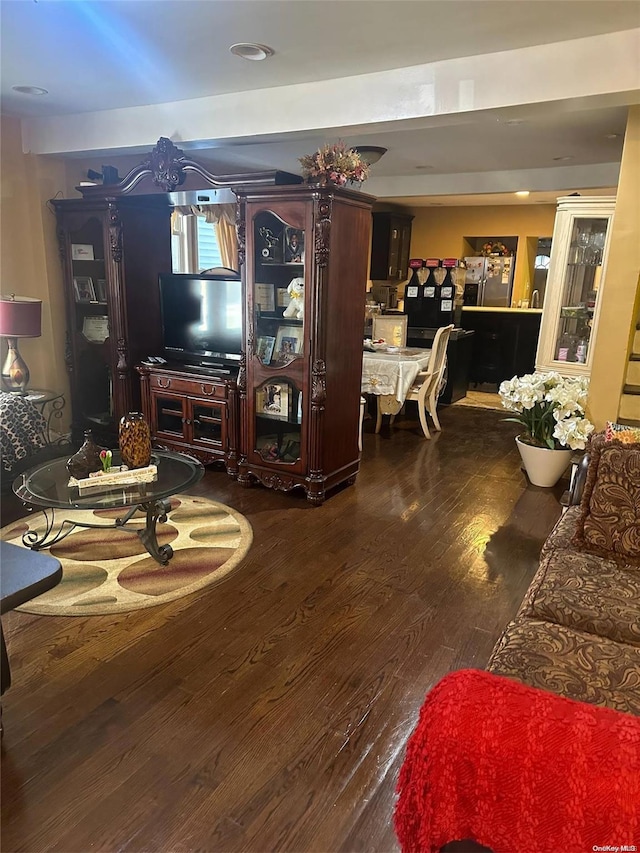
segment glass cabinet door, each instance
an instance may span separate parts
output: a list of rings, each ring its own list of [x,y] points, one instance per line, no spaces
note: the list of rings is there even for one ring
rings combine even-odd
[[[285,377],[264,381],[255,391],[256,435],[256,450],[265,461],[294,463],[300,458],[302,414],[302,393],[293,381]]]
[[[259,211],[253,220],[254,276],[252,304],[254,332],[252,359],[253,389],[249,392],[253,397],[254,425],[254,449],[265,462],[295,465],[301,458],[302,403],[305,366],[305,260],[310,254],[305,227],[300,227],[305,221],[305,205],[293,205],[286,210],[291,220],[286,220],[272,211]]]
[[[564,272],[554,350],[555,361],[583,364],[587,361],[595,311],[597,303],[609,217],[575,217],[572,222],[566,266]]]
[[[70,246],[72,324],[73,344],[76,353],[78,400],[84,420],[99,426],[110,426],[113,420],[113,392],[109,349],[109,297],[106,274],[103,223],[99,218],[91,217],[80,227],[69,232]]]
[[[264,365],[274,368],[281,368],[304,356],[304,332],[305,230],[287,223],[273,212],[263,211],[256,215],[253,223],[254,233],[253,238],[255,250],[254,265],[253,304],[255,337],[253,355]]]

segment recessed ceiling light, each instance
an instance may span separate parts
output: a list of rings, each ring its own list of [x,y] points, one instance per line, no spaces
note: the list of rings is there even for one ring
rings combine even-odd
[[[567,161],[573,159],[574,159],[573,155],[566,155],[564,156],[560,156],[552,158],[555,161]]]
[[[525,120],[520,118],[512,118],[514,119],[509,119],[504,122],[506,125],[515,126],[520,125],[525,123]]]
[[[617,139],[621,137],[621,134],[612,132],[613,133],[609,133],[605,134],[605,138],[610,140]]]
[[[528,197],[530,193],[530,191],[525,191],[516,191],[516,196],[521,197]]]
[[[229,49],[232,54],[241,58],[254,61],[258,61],[266,59],[274,54],[274,50],[268,46],[255,43],[238,43],[231,46]]]
[[[33,95],[35,96],[40,95],[45,95],[49,93],[45,88],[38,87],[34,86],[13,86],[12,90],[22,94]]]

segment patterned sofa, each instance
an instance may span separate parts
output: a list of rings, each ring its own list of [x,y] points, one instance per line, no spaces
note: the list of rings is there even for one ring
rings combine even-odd
[[[497,642],[485,671],[462,670],[448,674],[429,692],[408,745],[400,776],[394,826],[403,852],[476,851],[499,853],[584,853],[595,850],[635,850],[640,844],[640,442],[628,443],[604,433],[593,436],[575,479],[570,505],[543,546],[539,567],[516,616]]]
[[[593,438],[578,475],[570,506],[543,546],[540,565],[516,617],[507,627],[493,651],[487,667],[490,672],[517,679],[524,683],[582,701],[640,715],[640,444],[628,444],[599,434]]]

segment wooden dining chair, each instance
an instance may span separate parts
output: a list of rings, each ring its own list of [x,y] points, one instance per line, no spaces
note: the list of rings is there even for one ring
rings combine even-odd
[[[406,400],[417,401],[421,426],[424,434],[427,439],[431,438],[427,420],[427,413],[431,416],[436,430],[441,432],[441,426],[437,414],[437,400],[446,365],[446,353],[450,334],[455,325],[451,324],[437,329],[431,349],[431,355],[426,369],[418,374],[407,394]],[[391,416],[392,424],[395,416]]]

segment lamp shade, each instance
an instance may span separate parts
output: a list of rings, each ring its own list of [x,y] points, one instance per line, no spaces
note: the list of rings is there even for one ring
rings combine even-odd
[[[41,333],[41,314],[42,304],[41,300],[24,297],[9,296],[1,295],[0,300],[0,335],[13,338],[26,337],[39,337]]]

